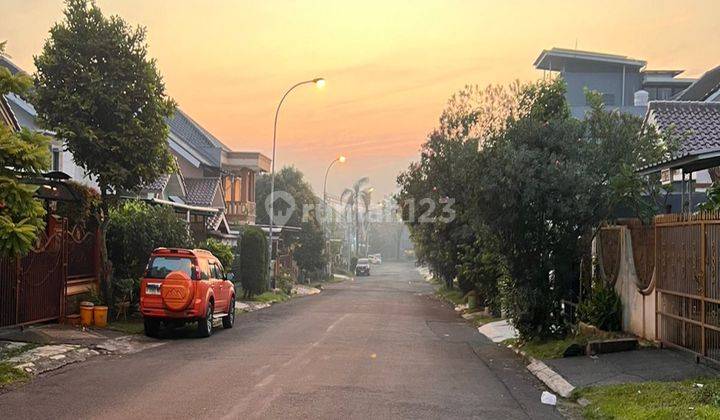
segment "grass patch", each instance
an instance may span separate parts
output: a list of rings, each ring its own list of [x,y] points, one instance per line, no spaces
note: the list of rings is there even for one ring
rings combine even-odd
[[[583,409],[583,416],[588,419],[672,419],[699,418],[720,418],[720,379],[697,379],[680,382],[649,382],[586,388],[574,391],[573,398],[586,398],[591,404]],[[703,388],[695,387],[696,383],[704,384]]]
[[[459,289],[453,288],[447,288],[446,286],[442,286],[436,291],[436,295],[447,301],[451,302],[456,305],[460,305],[464,303],[463,298],[463,294]]]
[[[570,345],[575,344],[585,347],[588,341],[613,338],[627,337],[627,334],[619,333],[611,333],[605,332],[600,335],[594,334],[584,334],[570,335],[562,339],[546,340],[535,340],[527,342],[521,342],[517,339],[508,339],[503,341],[503,344],[510,345],[524,351],[527,355],[537,359],[549,359],[562,358],[564,352]]]
[[[272,292],[268,291],[254,297],[253,300],[258,302],[267,303],[272,303],[287,301],[290,297],[286,294],[282,292]]]
[[[22,370],[16,368],[8,363],[4,362],[0,362],[0,387],[1,387],[17,382],[27,380],[30,375]]]
[[[6,347],[0,350],[0,361],[3,360],[12,358],[32,349],[39,347],[39,344],[32,343],[28,343],[18,347],[8,348]]]
[[[142,319],[130,319],[126,320],[119,320],[109,323],[107,328],[111,330],[117,331],[128,334],[144,334],[144,324]]]

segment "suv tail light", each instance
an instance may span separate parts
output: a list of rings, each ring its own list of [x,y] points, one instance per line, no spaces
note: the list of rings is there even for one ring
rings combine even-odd
[[[200,280],[201,278],[200,268],[196,265],[193,265],[192,268],[192,279],[195,280]]]

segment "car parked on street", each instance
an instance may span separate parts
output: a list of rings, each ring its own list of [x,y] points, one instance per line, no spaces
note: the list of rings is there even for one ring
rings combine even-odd
[[[381,254],[370,254],[368,257],[369,260],[371,264],[377,265],[382,264],[382,258]]]
[[[368,258],[360,258],[357,262],[355,269],[355,275],[358,276],[369,276],[370,274],[370,263]]]
[[[188,322],[197,322],[197,334],[202,337],[207,337],[213,334],[213,321],[221,317],[224,328],[233,328],[235,316],[235,291],[231,276],[226,276],[219,260],[209,251],[198,249],[157,248],[152,252],[140,286],[140,311],[144,319],[144,329],[147,336],[154,337],[158,335],[161,324],[168,326],[181,326]]]

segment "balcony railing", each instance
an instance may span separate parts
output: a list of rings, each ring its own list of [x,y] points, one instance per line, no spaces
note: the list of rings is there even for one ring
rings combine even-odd
[[[226,207],[225,211],[226,217],[229,223],[254,223],[256,214],[256,203],[252,202],[226,202]]]

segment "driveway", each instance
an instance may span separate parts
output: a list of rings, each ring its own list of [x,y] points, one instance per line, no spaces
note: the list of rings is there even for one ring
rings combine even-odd
[[[434,298],[432,289],[410,264],[387,263],[373,267],[373,275],[328,286],[321,295],[296,299],[264,310],[238,316],[235,329],[224,330],[220,327],[210,339],[175,338],[165,345],[122,357],[99,357],[40,377],[28,385],[0,395],[2,418],[102,418],[106,419],[149,418],[289,418],[551,418],[559,416],[555,408],[539,404],[542,387],[511,352],[488,341],[455,314],[452,308]]]

